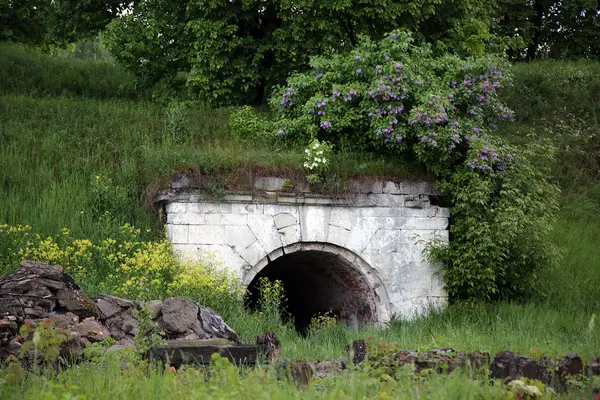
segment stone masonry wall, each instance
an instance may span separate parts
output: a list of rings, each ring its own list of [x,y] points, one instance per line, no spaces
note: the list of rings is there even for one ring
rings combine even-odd
[[[426,260],[422,253],[426,241],[436,235],[442,240],[448,240],[448,209],[430,203],[430,199],[439,194],[427,182],[378,182],[356,186],[353,195],[348,198],[336,199],[310,193],[288,193],[283,190],[285,180],[278,178],[265,178],[254,183],[256,191],[249,193],[230,193],[218,202],[189,189],[174,193],[166,193],[158,200],[164,202],[167,216],[166,231],[176,250],[187,256],[194,256],[199,249],[217,253],[228,267],[238,272],[244,284],[248,285],[257,273],[271,261],[294,251],[320,251],[338,254],[361,272],[378,299],[377,320],[386,322],[393,314],[409,319],[429,305],[439,306],[445,304],[446,296],[441,277],[435,274],[437,268]]]

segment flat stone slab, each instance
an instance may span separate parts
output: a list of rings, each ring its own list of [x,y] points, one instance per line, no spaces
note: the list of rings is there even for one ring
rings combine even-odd
[[[259,358],[267,354],[267,347],[263,345],[257,345],[237,344],[233,342],[222,339],[203,339],[198,340],[168,340],[166,345],[153,347],[149,350],[148,355],[149,361],[157,361],[177,367],[183,364],[208,364],[212,363],[212,355],[216,353],[237,365],[244,364],[255,364]]]

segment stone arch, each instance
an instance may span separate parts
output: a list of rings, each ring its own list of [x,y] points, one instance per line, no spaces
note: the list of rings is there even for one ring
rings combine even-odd
[[[360,324],[389,321],[389,299],[387,291],[380,278],[377,270],[352,251],[334,244],[322,242],[298,242],[274,250],[262,259],[246,272],[243,278],[243,284],[248,286],[251,296],[256,296],[258,278],[265,277],[282,280],[287,293],[289,310],[296,320],[296,327],[300,330],[307,327],[312,315],[330,310],[340,319],[352,326]]]

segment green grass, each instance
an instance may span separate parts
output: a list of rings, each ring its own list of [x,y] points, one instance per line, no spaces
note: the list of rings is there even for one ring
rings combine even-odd
[[[547,60],[531,63],[517,64],[514,68],[514,85],[506,90],[503,96],[508,106],[517,112],[515,122],[504,125],[500,132],[517,143],[526,143],[531,140],[531,136],[550,138],[558,149],[554,171],[554,177],[565,192],[579,192],[586,187],[600,181],[600,63],[591,61],[565,61]]]
[[[383,382],[379,379],[362,372],[353,372],[344,376],[314,380],[308,389],[300,391],[288,380],[277,381],[273,371],[243,371],[239,374],[237,368],[220,364],[212,370],[208,381],[203,370],[191,368],[174,373],[160,369],[130,368],[123,371],[120,364],[114,363],[102,368],[84,364],[70,369],[52,378],[40,376],[34,377],[24,385],[5,386],[0,392],[5,399],[112,399],[271,399],[368,399],[372,398],[421,399],[506,399],[502,385],[488,385],[481,379],[470,379],[467,374],[455,374],[451,376],[434,376],[421,380],[416,379],[407,372]]]
[[[193,104],[187,108],[184,124],[186,133],[174,139],[163,105],[143,101],[101,100],[82,98],[42,98],[16,94],[4,94],[0,99],[0,222],[32,225],[37,232],[52,234],[67,226],[78,236],[93,238],[98,237],[88,216],[79,212],[106,206],[96,204],[97,195],[91,186],[95,176],[102,175],[112,180],[110,193],[124,192],[122,198],[112,200],[108,210],[117,220],[130,223],[142,228],[156,228],[156,220],[142,208],[150,189],[166,189],[166,179],[174,171],[183,170],[202,175],[217,189],[248,188],[252,176],[276,174],[303,179],[303,151],[253,137],[239,137],[229,133],[227,123],[230,109],[210,110]],[[412,173],[410,167],[368,155],[341,153],[334,158],[331,173],[342,180],[357,175],[386,176],[400,176]]]
[[[279,174],[302,180],[302,151],[282,143],[235,135],[226,128],[230,109],[211,110],[194,103],[188,105],[178,130],[173,130],[162,104],[130,99],[145,97],[132,91],[129,76],[107,61],[75,60],[63,57],[50,58],[12,45],[0,44],[0,223],[32,225],[36,232],[53,235],[67,226],[76,236],[97,239],[106,235],[95,221],[95,214],[109,211],[119,223],[130,223],[144,229],[151,228],[154,238],[162,234],[160,220],[142,207],[154,191],[164,188],[173,171],[186,171],[196,177],[203,177],[208,188],[216,191],[248,187],[253,175]],[[456,306],[409,322],[393,322],[388,330],[363,328],[357,331],[335,326],[312,332],[308,337],[299,337],[294,329],[255,315],[237,311],[225,316],[227,321],[247,342],[267,330],[276,330],[282,342],[284,356],[290,359],[321,359],[343,356],[346,344],[358,338],[382,338],[405,350],[447,346],[460,350],[484,350],[493,353],[507,348],[535,357],[576,352],[586,358],[600,354],[600,320],[590,327],[593,314],[600,317],[600,167],[600,64],[589,62],[551,62],[516,65],[514,87],[506,93],[506,102],[517,111],[517,122],[504,126],[502,132],[516,142],[527,142],[530,133],[551,138],[560,148],[553,175],[565,191],[561,213],[554,230],[554,241],[565,250],[558,268],[540,270],[541,293],[533,293],[528,301]],[[83,364],[68,369],[55,376],[32,375],[26,384],[0,388],[2,398],[62,398],[65,393],[84,395],[88,398],[238,397],[240,388],[255,388],[260,378],[226,373],[220,385],[204,384],[196,371],[174,375],[140,369],[99,368]],[[393,396],[400,398],[493,398],[497,390],[460,375],[433,378],[424,386],[407,377],[400,378]],[[265,398],[323,397],[342,398],[341,389],[351,397],[372,396],[389,388],[364,376],[358,375],[317,383],[308,393],[300,393],[290,385],[269,383]],[[417,174],[412,166],[374,156],[346,152],[336,155],[331,173],[340,182],[352,176],[402,177]],[[98,174],[106,178],[99,184],[94,180]],[[319,385],[327,389],[318,393]]]
[[[72,57],[62,56],[51,57],[17,44],[0,43],[0,93],[16,93],[42,97],[69,96],[81,96],[98,99],[121,98],[139,98],[143,93],[136,92],[131,75],[116,66],[113,62],[103,59],[98,61],[77,59]]]

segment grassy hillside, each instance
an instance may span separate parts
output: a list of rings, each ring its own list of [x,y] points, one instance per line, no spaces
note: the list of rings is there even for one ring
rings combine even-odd
[[[145,97],[133,90],[130,77],[109,62],[42,56],[19,47],[0,45],[0,223],[32,225],[35,231],[53,235],[65,227],[70,228],[75,236],[97,239],[107,234],[97,222],[105,211],[110,212],[116,225],[127,223],[150,230],[149,237],[161,236],[161,225],[156,216],[142,208],[151,190],[161,187],[173,171],[186,170],[205,175],[215,192],[247,184],[253,174],[301,174],[302,151],[254,136],[235,135],[226,126],[231,109],[210,110],[195,103],[168,105],[137,99]],[[530,133],[551,138],[560,148],[554,173],[565,192],[561,214],[555,228],[554,241],[565,249],[562,261],[556,270],[543,270],[540,275],[544,290],[524,304],[505,303],[472,307],[461,306],[408,323],[397,323],[387,332],[355,331],[333,326],[313,337],[299,338],[292,329],[277,327],[289,358],[317,358],[339,356],[349,339],[371,335],[382,336],[400,343],[402,347],[452,346],[466,350],[478,348],[493,351],[508,347],[524,352],[559,353],[578,351],[584,354],[600,353],[600,333],[587,329],[592,314],[600,315],[600,252],[600,185],[598,162],[600,155],[600,64],[583,62],[543,62],[515,66],[515,87],[506,92],[506,100],[517,112],[517,121],[503,127],[503,133],[514,141],[526,142]],[[411,166],[373,156],[342,151],[335,158],[331,175],[340,181],[350,176],[365,175],[385,177],[413,175],[417,173]],[[232,316],[231,324],[247,340],[269,327],[245,315]]]

